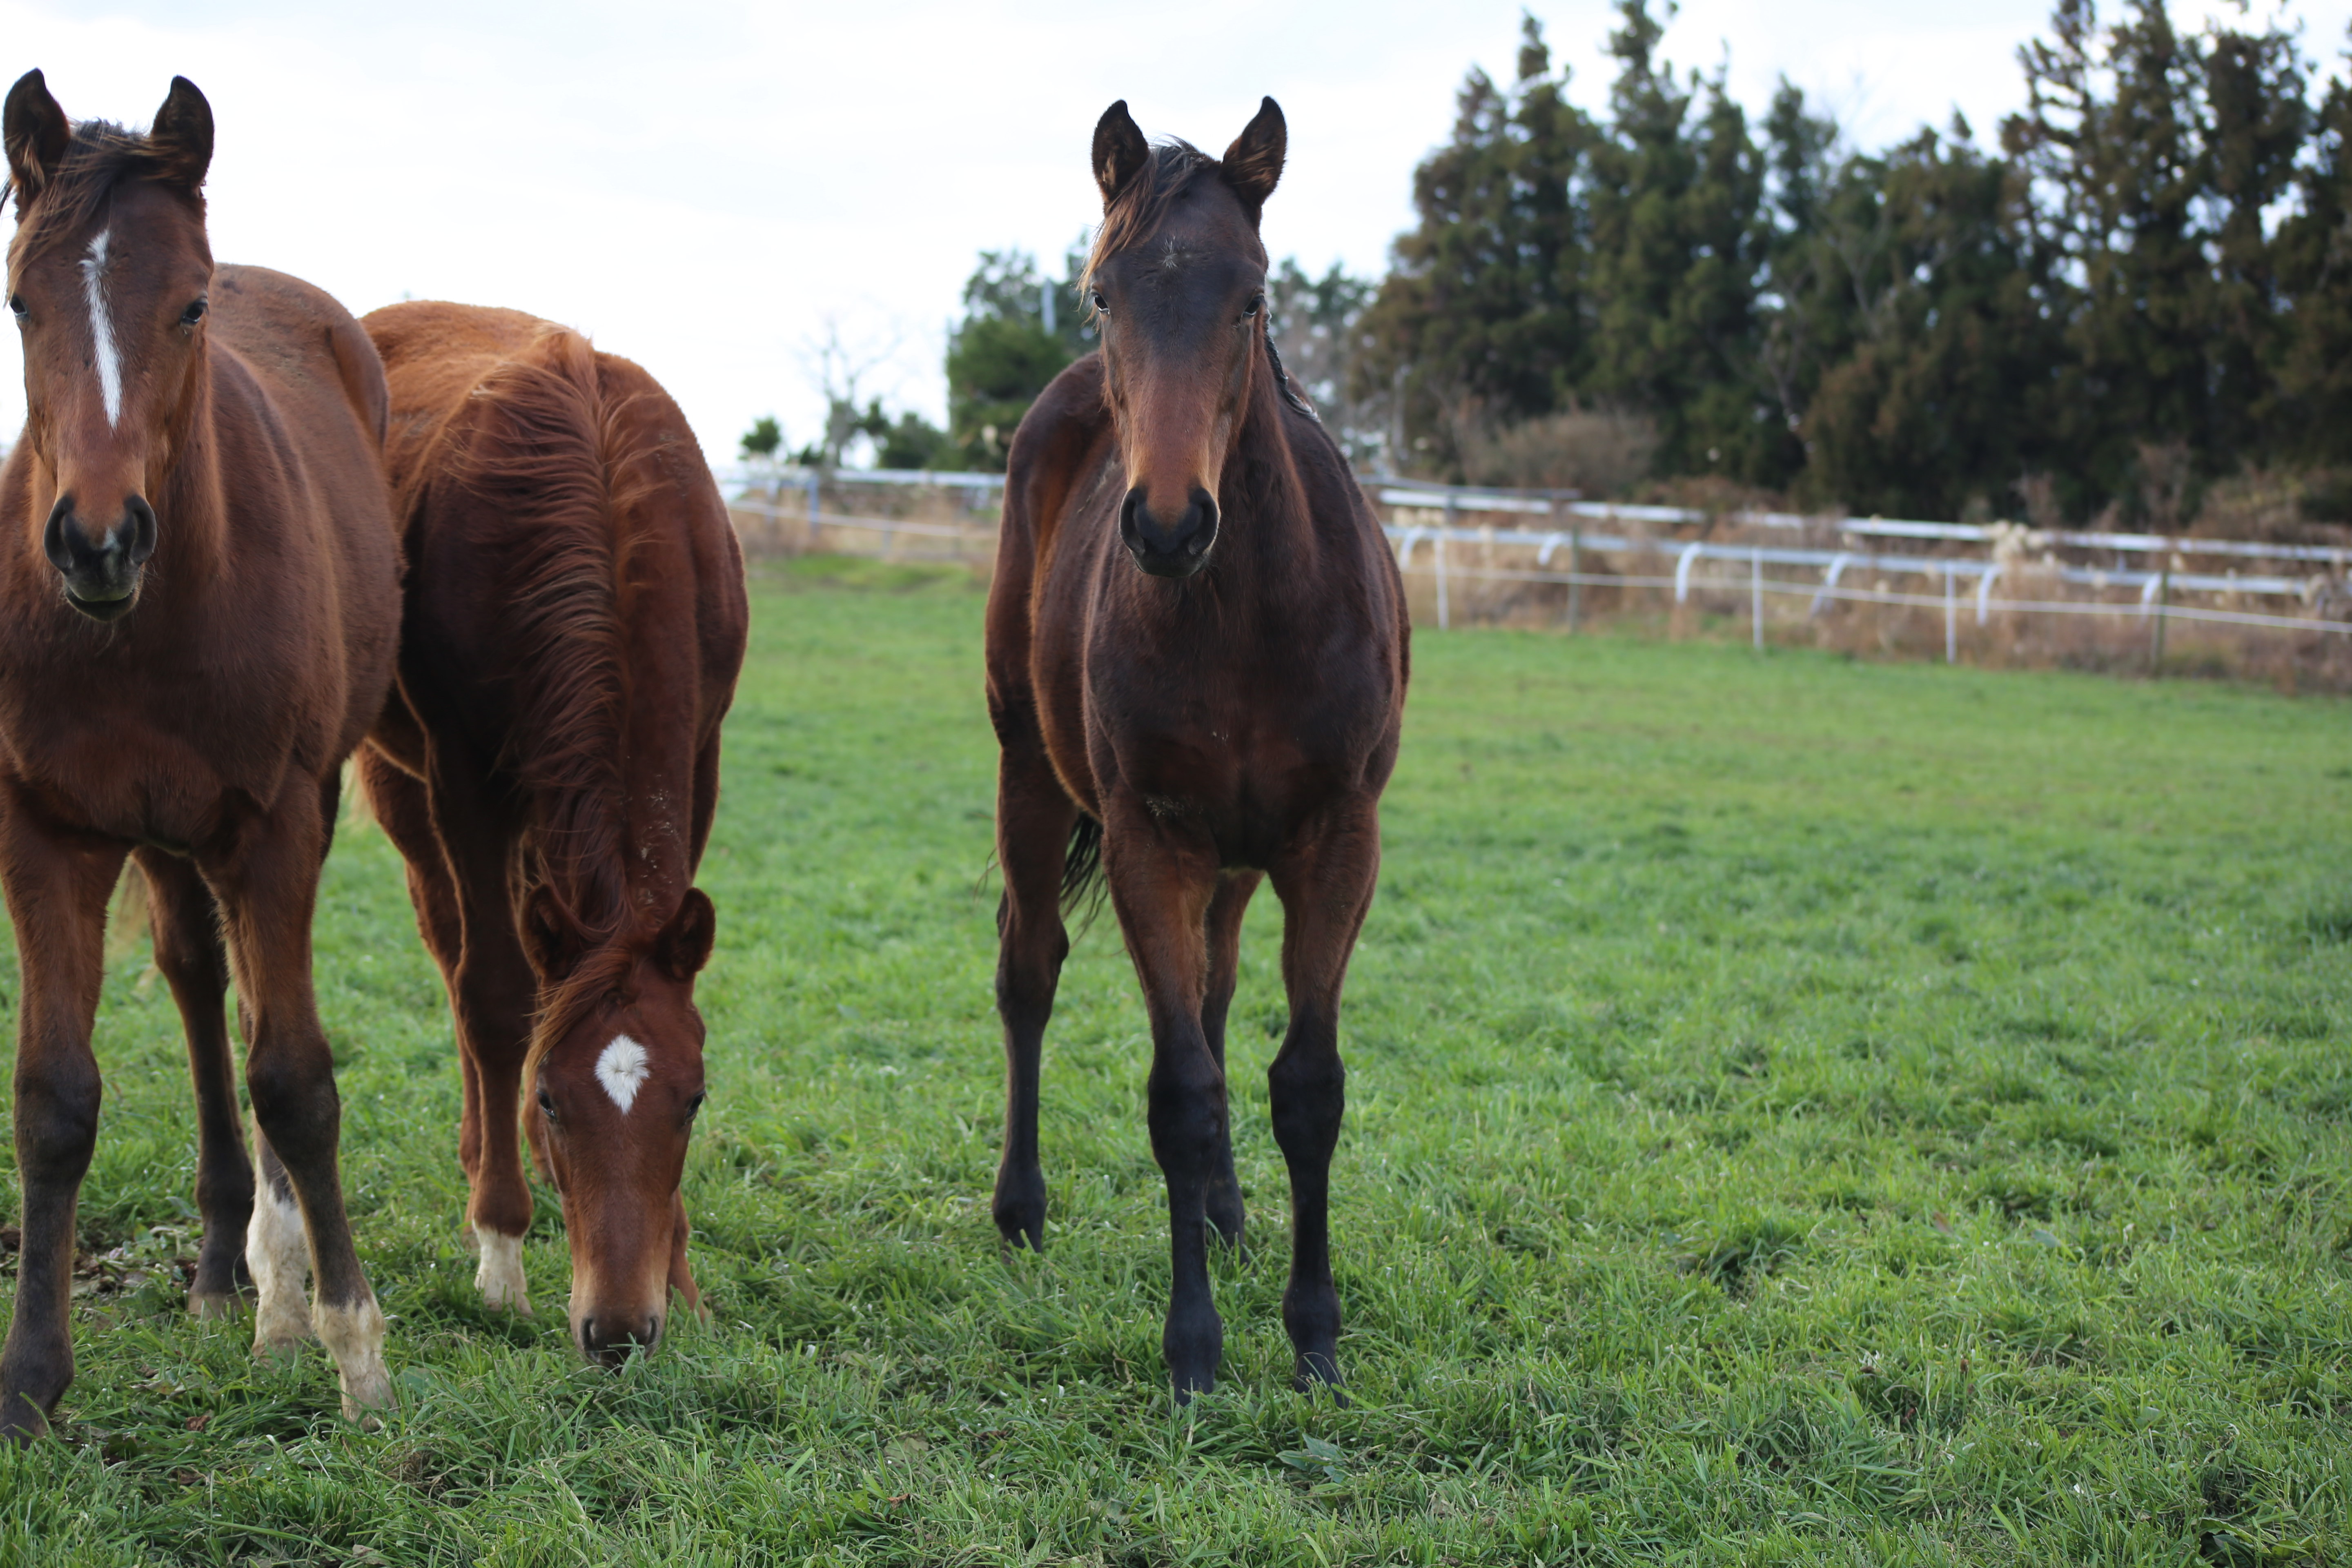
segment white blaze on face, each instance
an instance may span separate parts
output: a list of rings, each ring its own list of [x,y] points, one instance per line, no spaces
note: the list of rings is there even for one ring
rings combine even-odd
[[[110,428],[119,421],[121,403],[121,377],[118,350],[103,290],[110,236],[110,230],[101,232],[89,245],[88,257],[79,264],[83,274],[86,302],[89,310],[95,357],[104,405]]]
[[[619,1109],[625,1114],[631,1109],[639,1089],[649,1074],[648,1056],[644,1046],[625,1035],[615,1037],[602,1052],[595,1066],[595,1077]]]

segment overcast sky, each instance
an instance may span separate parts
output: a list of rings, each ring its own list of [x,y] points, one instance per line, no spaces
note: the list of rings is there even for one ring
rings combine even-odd
[[[1377,274],[1410,212],[1412,168],[1450,130],[1455,91],[1471,66],[1512,76],[1521,7],[1515,0],[1359,0],[1306,5],[1230,0],[1045,6],[963,0],[871,4],[428,0],[362,7],[290,0],[0,0],[0,81],[38,66],[68,115],[146,123],[177,72],[206,91],[217,122],[209,208],[215,258],[273,266],[321,284],[358,312],[409,296],[509,305],[578,326],[652,370],[682,403],[714,462],[727,462],[752,417],[774,412],[796,444],[815,435],[823,409],[804,362],[829,323],[873,368],[863,390],[940,417],[943,342],[977,250],[1010,245],[1056,257],[1099,210],[1087,165],[1091,126],[1110,100],[1126,97],[1141,126],[1222,151],[1268,92],[1284,105],[1291,133],[1289,168],[1264,218],[1270,253]],[[1986,137],[2023,98],[2014,50],[2047,19],[2046,0],[1886,5],[1883,0],[1689,0],[1667,29],[1664,53],[1681,67],[1727,64],[1736,94],[1759,108],[1784,75],[1836,110],[1862,146],[1879,146],[1960,110]],[[1615,13],[1607,0],[1534,4],[1580,100],[1598,108],[1612,75],[1602,49]],[[2292,4],[2312,54],[2340,66],[2352,0]],[[0,432],[22,426],[22,375],[13,334],[0,334]],[[2179,0],[2182,25],[2240,13],[2228,0]]]

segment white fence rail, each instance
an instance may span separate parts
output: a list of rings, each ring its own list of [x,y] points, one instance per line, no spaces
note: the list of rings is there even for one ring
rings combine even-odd
[[[1984,626],[1994,614],[2124,616],[2158,623],[2176,621],[2326,634],[2352,634],[2344,574],[2351,552],[2338,547],[1885,519],[1818,518],[1761,511],[1711,513],[1690,509],[1584,501],[1572,491],[1517,491],[1378,478],[1365,482],[1368,497],[1398,515],[1383,525],[1404,572],[1433,577],[1438,626],[1450,628],[1455,584],[1470,580],[1568,585],[1572,619],[1580,588],[1667,589],[1680,604],[1696,588],[1714,594],[1746,592],[1756,643],[1764,641],[1766,595],[1806,597],[1815,616],[1835,602],[1943,608],[1947,659],[1957,660],[1961,615]],[[825,486],[926,487],[959,492],[967,510],[996,500],[1003,475],[890,470],[814,470],[782,468],[723,471],[734,510],[803,523],[813,546],[832,528],[878,533],[887,554],[902,534],[970,541],[993,533],[993,523],[906,520],[824,510]],[[1709,524],[1826,535],[1848,541],[1843,547],[1652,537],[1643,530]],[[2321,568],[2305,573],[2185,570],[2189,557]],[[1876,541],[1988,546],[1985,556],[1929,554],[1879,548]],[[1588,556],[1654,556],[1658,571],[1587,571]],[[2112,552],[2112,567],[2057,560],[2060,551]],[[1744,570],[1727,579],[1697,580],[1695,571],[1708,563]],[[2087,590],[2088,598],[2054,598],[2031,592],[2044,584]],[[1511,517],[1513,527],[1465,526],[1464,514]],[[2172,603],[2173,595],[2223,596],[2223,605]],[[1806,572],[1811,581],[1767,574],[1769,568]],[[1522,555],[1525,564],[1497,564],[1496,552]],[[1588,531],[1586,524],[1633,526],[1629,532]],[[1885,584],[1905,577],[1921,580],[1917,590]],[[1454,557],[1466,548],[1478,552],[1475,564]],[[2273,601],[2261,610],[2241,607],[2247,599]],[[2126,602],[2095,596],[2119,591],[2132,595]],[[1536,517],[1550,521],[1552,528],[1527,527]]]

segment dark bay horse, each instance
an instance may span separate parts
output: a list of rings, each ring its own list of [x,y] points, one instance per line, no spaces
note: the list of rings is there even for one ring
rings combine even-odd
[[[1292,1180],[1293,1254],[1284,1308],[1300,1388],[1337,1381],[1339,1309],[1328,1263],[1328,1176],[1344,1108],[1337,1026],[1344,970],[1372,897],[1379,858],[1378,802],[1396,756],[1408,671],[1408,626],[1399,573],[1337,447],[1284,376],[1267,331],[1260,213],[1284,166],[1286,124],[1271,98],[1219,161],[1182,142],[1150,147],[1120,101],[1097,125],[1092,163],[1106,209],[1086,283],[1103,346],[1060,374],[1016,432],[986,632],[987,700],[1002,748],[997,840],[1005,883],[997,987],[1009,1070],[1006,1126],[993,1214],[1007,1241],[1042,1247],[1045,1201],[1037,1148],[1038,1054],[1068,944],[1062,912],[1098,859],[1151,1019],[1149,1133],[1168,1189],[1174,1280],[1162,1344],[1178,1398],[1214,1386],[1223,1338],[1204,1266],[1207,1227],[1237,1243],[1244,1219],[1231,1158],[1223,1036],[1245,906],[1264,876],[1282,900],[1289,1027],[1268,1073],[1273,1124]]]
[[[212,264],[201,190],[215,141],[207,100],[179,78],[144,136],[99,121],[70,124],[35,70],[14,84],[0,118],[19,223],[7,257],[8,300],[23,338],[29,420],[1,476],[0,681],[0,874],[18,943],[22,981],[14,1114],[23,1205],[22,1263],[0,1373],[0,1434],[37,1436],[73,1375],[68,1311],[78,1193],[93,1152],[101,1088],[91,1044],[109,896],[129,855],[150,888],[155,959],[183,1013],[201,1121],[197,1188],[205,1234],[189,1305],[200,1316],[233,1310],[240,1236],[257,1289],[257,1350],[287,1348],[316,1333],[338,1363],[346,1415],[390,1403],[382,1315],[354,1251],[338,1174],[340,1106],[310,981],[312,907],[338,805],[341,767],[384,705],[398,634],[397,547],[380,468],[387,404],[383,369],[363,331],[325,293],[278,272]],[[224,997],[233,972],[247,1037],[246,1078],[265,1183],[258,1201],[243,1149]],[[304,1310],[304,1269],[316,1266],[317,1306]]]
[[[692,883],[716,810],[720,730],[745,654],[748,617],[741,554],[718,489],[678,408],[647,373],[571,331],[515,311],[424,302],[386,307],[364,319],[389,374],[393,412],[388,459],[408,564],[397,690],[362,754],[361,772],[379,819],[404,854],[422,934],[446,975],[465,1080],[460,1150],[486,1300],[528,1312],[520,1246],[533,1207],[518,1150],[518,1111],[541,1170],[560,1193],[573,1263],[570,1326],[583,1353],[611,1364],[660,1339],[673,1289],[697,1309],[680,1180],[691,1125],[704,1098],[703,1027],[692,994],[716,931],[711,901]]]

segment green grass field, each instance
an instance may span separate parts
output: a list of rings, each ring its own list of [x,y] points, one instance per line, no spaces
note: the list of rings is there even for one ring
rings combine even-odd
[[[1050,1253],[1004,1258],[987,1213],[1001,1116],[989,853],[994,752],[979,695],[981,597],[959,574],[819,561],[762,577],[707,886],[720,910],[719,952],[703,984],[714,1089],[687,1176],[710,1320],[614,1376],[581,1364],[562,1329],[569,1258],[546,1194],[529,1252],[536,1321],[485,1313],[460,1237],[457,1068],[436,976],[416,939],[394,851],[372,826],[346,823],[321,894],[318,980],[346,1100],[345,1178],[404,1405],[376,1432],[344,1426],[325,1357],[257,1365],[246,1325],[190,1322],[163,1258],[192,1255],[193,1121],[175,1015],[139,940],[117,939],[99,1026],[110,1097],[80,1222],[100,1285],[79,1304],[79,1373],[51,1442],[0,1456],[0,1563],[2335,1563],[2352,1546],[2352,709],[2242,689],[1867,664],[1720,646],[1477,631],[1423,635],[1381,889],[1349,985],[1349,1112],[1334,1178],[1349,1407],[1294,1395],[1279,1313],[1288,1215],[1262,1076],[1283,1022],[1275,900],[1253,909],[1233,1038],[1236,1154],[1252,1208],[1252,1255],[1215,1264],[1229,1358],[1219,1393],[1174,1415],[1158,1355],[1166,1218],[1141,1112],[1149,1046],[1132,978],[1107,916],[1073,954],[1045,1058]]]

